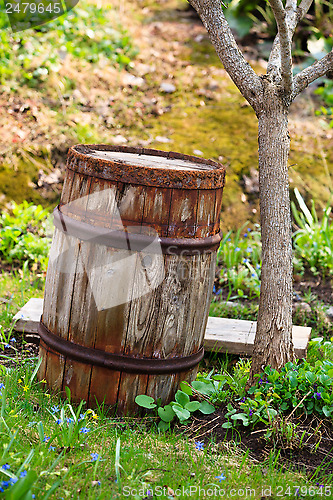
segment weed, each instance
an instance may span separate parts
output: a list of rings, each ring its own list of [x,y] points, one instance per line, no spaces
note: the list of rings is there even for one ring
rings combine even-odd
[[[10,263],[20,264],[25,269],[30,264],[34,265],[45,271],[47,267],[48,256],[51,240],[51,224],[48,218],[49,212],[41,207],[40,205],[36,206],[25,201],[21,204],[12,203],[10,209],[1,213],[0,218],[0,256],[3,261]]]
[[[96,63],[102,58],[106,58],[110,61],[121,66],[127,66],[136,53],[129,36],[113,17],[113,24],[110,20],[111,6],[99,7],[93,4],[80,2],[73,10],[46,24],[20,33],[12,34],[7,30],[0,30],[0,82],[9,84],[12,91],[24,84],[35,87],[46,81],[50,75],[59,71],[63,60],[67,55],[92,63]],[[0,23],[4,24],[5,15],[2,11],[0,15]]]
[[[297,229],[293,236],[293,245],[297,258],[302,260],[303,266],[311,271],[315,275],[322,274],[323,276],[328,275],[333,275],[333,225],[330,218],[331,210],[330,201],[327,205],[323,212],[323,216],[320,222],[316,212],[313,200],[311,210],[308,208],[297,188],[294,191],[300,210],[298,211],[294,202],[291,203],[292,210]]]

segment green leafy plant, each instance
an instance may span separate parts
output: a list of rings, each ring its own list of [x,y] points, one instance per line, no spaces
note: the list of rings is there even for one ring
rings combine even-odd
[[[192,413],[199,411],[204,414],[209,414],[215,412],[215,407],[205,400],[200,402],[195,400],[191,401],[190,396],[194,395],[191,388],[187,383],[182,382],[180,387],[184,390],[178,390],[175,395],[175,401],[171,402],[163,407],[160,404],[160,400],[155,401],[152,397],[145,395],[140,395],[135,398],[135,402],[140,406],[146,409],[150,409],[155,410],[155,412],[160,419],[158,426],[159,431],[166,431],[170,429],[171,423],[176,418],[182,425],[186,425],[189,421]]]
[[[303,359],[299,364],[287,363],[280,372],[267,366],[263,373],[259,376],[256,385],[249,389],[246,396],[239,400],[238,409],[229,402],[228,411],[225,416],[229,420],[222,426],[228,428],[236,425],[239,421],[245,426],[261,423],[269,427],[277,416],[289,415],[310,414],[314,413],[323,417],[331,418],[333,411],[333,362],[316,360],[313,366]],[[239,391],[238,396],[242,396]]]
[[[49,212],[40,206],[36,206],[25,201],[21,204],[12,203],[10,209],[2,212],[0,216],[0,256],[3,261],[10,263],[14,263],[23,265],[32,264],[39,266],[41,270],[46,270],[51,240],[51,224],[48,218]]]
[[[330,126],[333,127],[333,117],[332,119],[333,113],[333,80],[329,79],[323,79],[323,84],[317,88],[314,92],[315,94],[320,96],[324,102],[325,105],[320,107],[320,109],[316,111],[317,116],[321,114],[328,117],[330,121]]]
[[[217,257],[219,267],[221,268],[220,279],[220,285],[224,288],[228,288],[228,299],[252,297],[258,297],[260,293],[261,255],[261,247],[259,226],[256,225],[254,231],[244,225],[233,235],[231,231],[224,237],[219,248]]]
[[[323,212],[322,220],[320,221],[316,212],[314,201],[311,202],[311,211],[307,206],[297,188],[294,191],[300,210],[298,211],[294,202],[291,203],[292,212],[297,228],[293,236],[293,244],[296,256],[301,261],[304,268],[308,268],[314,275],[322,274],[324,276],[333,274],[333,225],[331,221],[331,207],[329,202]]]

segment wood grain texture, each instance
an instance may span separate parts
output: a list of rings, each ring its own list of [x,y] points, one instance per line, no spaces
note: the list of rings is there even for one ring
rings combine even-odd
[[[88,240],[83,241],[56,230],[52,246],[52,253],[48,270],[43,313],[44,324],[53,333],[73,343],[107,352],[140,358],[163,359],[190,356],[202,347],[209,306],[217,251],[188,256],[155,254],[144,248],[140,252],[103,246]],[[155,231],[159,236],[175,238],[202,238],[216,234],[217,207],[221,208],[220,190],[180,189],[129,184],[89,176],[69,170],[65,181],[61,209],[68,216],[95,226],[115,230],[128,229],[128,239],[131,243],[131,232],[148,234]],[[170,401],[183,378],[191,380],[196,376],[197,367],[179,374],[160,375],[130,374],[67,359],[41,346],[41,355],[46,357],[46,361],[41,368],[50,387],[61,392],[67,385],[71,390],[73,401],[84,399],[92,405],[103,402],[117,406],[118,414],[136,413],[135,396],[143,393],[162,398],[162,403]]]

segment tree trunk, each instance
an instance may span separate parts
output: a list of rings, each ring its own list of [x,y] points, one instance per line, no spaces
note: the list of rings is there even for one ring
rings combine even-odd
[[[286,362],[295,360],[291,334],[292,330],[292,256],[291,223],[289,191],[288,158],[290,147],[290,142],[288,130],[288,106],[267,79],[263,81],[264,93],[261,109],[257,111],[259,123],[258,139],[259,145],[259,172],[262,251],[261,291],[256,335],[249,384],[253,383],[254,374],[262,372],[264,367],[268,365],[279,370]]]

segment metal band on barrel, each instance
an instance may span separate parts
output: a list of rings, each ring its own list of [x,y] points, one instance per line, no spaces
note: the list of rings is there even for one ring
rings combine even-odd
[[[143,374],[169,374],[186,371],[196,366],[200,362],[204,355],[204,350],[202,346],[197,353],[190,356],[175,358],[164,359],[142,358],[138,358],[117,354],[110,353],[100,350],[82,346],[59,337],[48,330],[41,320],[38,326],[38,332],[43,342],[53,350],[71,359],[87,364],[99,366],[110,369],[128,373]]]
[[[181,238],[155,237],[143,234],[129,232],[124,230],[113,230],[109,228],[98,226],[94,226],[81,220],[74,219],[61,212],[58,205],[54,211],[54,223],[57,228],[63,232],[78,239],[110,247],[121,249],[127,249],[133,251],[144,251],[148,253],[160,253],[172,255],[196,255],[200,253],[212,252],[218,248],[222,237],[222,232],[203,238]]]

